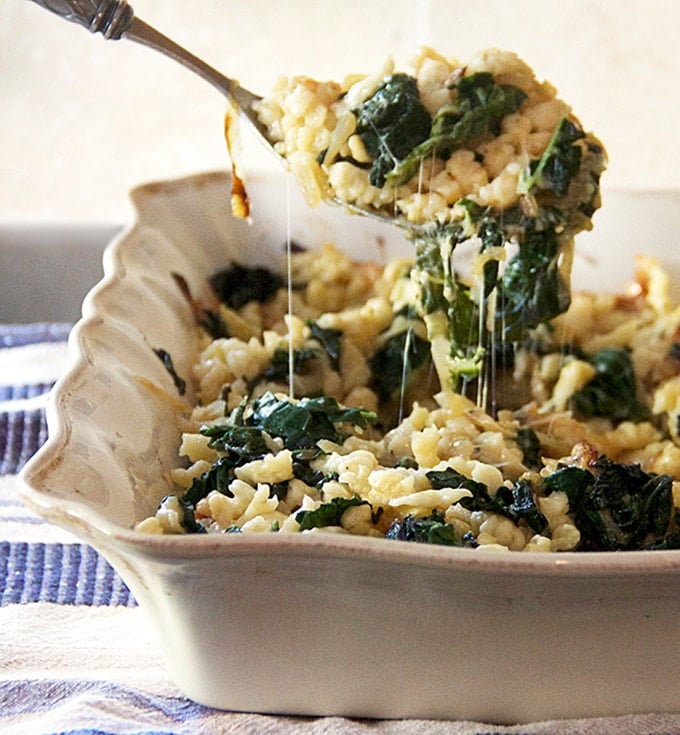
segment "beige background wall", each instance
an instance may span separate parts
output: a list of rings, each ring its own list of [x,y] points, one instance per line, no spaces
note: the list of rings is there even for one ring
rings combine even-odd
[[[216,67],[257,91],[266,91],[278,74],[306,73],[321,78],[342,78],[347,72],[375,70],[390,53],[403,64],[421,43],[462,61],[479,49],[494,46],[515,50],[572,105],[586,127],[596,132],[607,146],[611,163],[603,185],[612,188],[680,188],[680,4],[673,0],[399,0],[131,0],[135,13]],[[57,18],[27,0],[1,0],[0,13],[0,221],[125,222],[131,215],[126,193],[131,186],[146,181],[228,166],[222,133],[223,101],[210,86],[161,56],[126,41],[110,42]],[[253,171],[276,164],[245,134],[247,168]]]

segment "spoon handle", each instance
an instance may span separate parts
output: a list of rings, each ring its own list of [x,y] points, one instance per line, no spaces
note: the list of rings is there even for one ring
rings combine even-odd
[[[222,74],[137,17],[127,0],[31,0],[38,5],[67,20],[83,26],[93,33],[100,32],[106,39],[117,40],[123,37],[149,47],[164,54],[188,68],[210,83],[228,97],[232,102],[249,120],[261,135],[265,135],[265,131],[250,109],[251,105],[261,97],[243,88],[233,79]]]
[[[38,5],[67,20],[83,26],[93,33],[100,32],[106,39],[117,40],[123,37],[158,51],[189,69],[210,83],[229,99],[231,103],[250,124],[269,149],[273,151],[266,126],[260,122],[253,108],[253,104],[258,102],[261,98],[240,85],[237,81],[224,75],[137,17],[127,0],[31,0]]]
[[[108,39],[118,40],[134,21],[134,10],[128,5],[126,0],[31,0],[35,3],[69,21],[82,25],[93,33],[100,32]]]

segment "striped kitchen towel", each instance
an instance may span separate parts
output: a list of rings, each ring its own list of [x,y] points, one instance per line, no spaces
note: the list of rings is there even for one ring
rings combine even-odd
[[[26,509],[16,495],[14,477],[47,437],[45,406],[47,395],[67,361],[66,341],[70,324],[32,324],[15,326],[0,325],[0,427],[0,605],[33,602],[52,602],[62,604],[105,605],[136,605],[133,597],[113,568],[90,547],[46,524]]]

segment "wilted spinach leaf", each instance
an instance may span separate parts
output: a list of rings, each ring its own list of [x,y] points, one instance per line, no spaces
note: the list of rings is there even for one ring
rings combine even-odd
[[[210,439],[208,446],[219,451],[228,452],[238,457],[244,457],[249,461],[257,457],[261,457],[269,451],[260,429],[248,426],[223,424],[203,426],[199,432]]]
[[[596,368],[596,375],[581,389],[572,396],[569,403],[571,409],[581,416],[586,417],[601,416],[610,418],[616,422],[627,420],[640,421],[649,417],[649,411],[637,398],[636,378],[629,351],[623,348],[603,348],[587,360]]]
[[[429,113],[420,100],[415,78],[405,74],[396,74],[388,77],[372,96],[356,108],[357,126],[356,130],[373,162],[369,178],[372,185],[382,187],[387,173],[416,146],[427,138],[430,132],[431,120]]]
[[[252,403],[252,413],[247,420],[248,424],[259,428],[273,436],[282,438],[286,447],[290,449],[296,449],[312,447],[322,438],[337,442],[341,441],[345,438],[335,425],[347,422],[365,429],[376,420],[376,415],[372,412],[359,408],[344,408],[333,397],[325,396],[314,398],[303,398],[297,403],[277,398],[272,392],[268,392]]]
[[[457,84],[457,96],[452,104],[439,110],[433,121],[430,135],[404,158],[386,175],[387,183],[392,186],[398,186],[408,181],[417,171],[422,159],[435,153],[442,158],[448,158],[455,149],[483,138],[487,134],[498,135],[502,120],[508,115],[517,111],[526,98],[526,94],[518,88],[508,85],[497,84],[489,72],[480,72],[472,75],[462,77]]]
[[[477,375],[484,352],[477,340],[478,332],[474,325],[478,323],[478,309],[472,297],[470,287],[462,282],[450,268],[450,264],[442,255],[442,241],[449,246],[452,252],[464,236],[457,225],[438,229],[437,233],[431,238],[419,238],[416,242],[415,270],[419,276],[420,304],[426,324],[428,316],[440,311],[445,316],[446,330],[445,336],[449,345],[449,352],[452,358],[452,387],[456,390],[459,378]],[[428,336],[431,342],[434,335],[428,326]]]
[[[214,490],[231,497],[232,493],[229,489],[229,485],[234,478],[234,468],[240,464],[239,458],[234,456],[226,456],[219,459],[213,464],[209,470],[199,476],[194,478],[192,483],[188,490],[180,496],[180,502],[187,503],[193,506],[200,500],[205,497]]]
[[[549,524],[547,519],[538,507],[532,485],[528,480],[519,478],[511,489],[502,486],[496,491],[496,496],[501,495],[507,502],[507,510],[505,514],[513,520],[523,519],[535,533],[549,536]]]
[[[211,286],[218,298],[232,308],[237,309],[243,306],[250,301],[265,302],[275,294],[277,290],[284,285],[283,279],[277,274],[264,267],[247,267],[233,262],[230,267],[215,273],[209,280]]]
[[[189,533],[201,534],[207,532],[205,527],[200,523],[196,521],[195,514],[195,510],[193,505],[183,497],[178,498],[182,512],[182,516],[180,519],[180,523],[185,530]]]
[[[559,270],[560,242],[553,228],[537,229],[528,227],[524,239],[520,244],[518,252],[509,262],[501,280],[496,321],[499,330],[506,340],[519,340],[525,331],[551,319],[564,312],[570,304],[571,300],[569,286],[563,278]]]
[[[404,331],[397,334],[388,339],[380,349],[373,354],[369,360],[369,365],[372,375],[371,384],[382,402],[387,401],[404,387],[410,384],[415,373],[430,357],[430,345],[428,341],[421,338],[411,329],[407,327]]]
[[[300,524],[300,531],[331,526],[339,526],[342,516],[348,508],[361,505],[369,505],[368,501],[362,500],[359,495],[355,495],[351,498],[347,498],[337,497],[326,503],[324,503],[314,510],[304,510],[298,511],[295,517],[296,521]]]
[[[528,427],[523,427],[518,430],[516,440],[517,444],[522,452],[523,456],[523,462],[529,469],[538,469],[541,465],[541,444],[535,431]]]
[[[341,330],[329,328],[322,328],[315,322],[311,321],[307,323],[310,328],[312,336],[319,341],[327,353],[332,367],[337,372],[339,368],[339,365],[343,334]]]
[[[431,471],[426,474],[433,488],[438,489],[447,487],[456,488],[464,488],[473,493],[472,497],[463,498],[459,501],[462,506],[469,510],[479,510],[497,513],[506,517],[516,523],[523,518],[536,533],[545,533],[548,527],[547,520],[537,507],[533,490],[531,484],[525,480],[518,480],[512,489],[502,486],[492,496],[485,484],[468,478],[451,468],[441,471]]]
[[[473,492],[473,497],[462,498],[459,502],[465,508],[469,510],[478,510],[496,513],[508,518],[516,524],[523,519],[535,533],[549,535],[549,523],[538,507],[531,483],[521,478],[510,488],[503,486],[499,487],[493,495],[488,492],[488,488],[480,482],[468,488]]]
[[[386,539],[439,545],[458,546],[466,545],[464,540],[458,537],[453,526],[445,521],[444,514],[440,511],[435,510],[428,517],[417,517],[408,514],[403,520],[395,519],[386,533]]]
[[[462,474],[451,468],[443,470],[432,470],[427,472],[426,476],[430,483],[432,488],[437,490],[447,488],[451,488],[455,489],[460,488],[467,489],[475,495],[481,495],[487,492],[487,486],[484,484],[466,477]]]
[[[676,525],[676,511],[673,501],[672,487],[673,479],[670,475],[651,475],[642,471],[639,465],[623,465],[615,463],[605,457],[600,457],[590,471],[575,467],[562,468],[544,478],[544,486],[548,492],[561,491],[568,496],[570,512],[581,535],[579,550],[606,551],[645,549],[676,548],[679,540]]]
[[[215,339],[223,338],[228,336],[228,331],[226,325],[219,313],[210,309],[205,306],[198,300],[194,298],[186,278],[177,272],[172,272],[172,277],[179,289],[182,295],[190,306],[192,313],[197,324],[205,330],[209,336]]]
[[[184,395],[186,391],[186,381],[181,378],[176,371],[170,354],[166,350],[158,348],[160,349],[154,349],[153,351],[163,364],[165,368],[172,378],[179,394]]]
[[[228,338],[229,334],[226,324],[218,312],[208,309],[203,309],[202,313],[198,321],[199,326],[203,328],[212,339]]]
[[[581,164],[582,152],[581,148],[574,143],[585,137],[584,132],[577,126],[566,118],[562,118],[558,124],[541,158],[530,162],[527,176],[523,182],[523,190],[530,193],[535,189],[552,191],[558,196],[565,196],[572,180],[578,172]]]

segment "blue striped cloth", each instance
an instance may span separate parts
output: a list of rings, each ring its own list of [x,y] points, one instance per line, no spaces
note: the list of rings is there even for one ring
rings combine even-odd
[[[82,605],[135,605],[134,599],[123,581],[110,565],[94,549],[84,544],[10,542],[2,541],[0,545],[0,585],[3,589],[0,598],[0,605],[42,602]]]
[[[0,412],[0,475],[16,475],[47,437],[47,426],[43,409],[30,411],[19,410],[15,411],[7,410]],[[33,397],[46,393],[52,385],[42,384],[40,393],[35,386],[18,388],[7,386],[0,386],[0,401],[14,401],[22,398]]]
[[[24,509],[19,498],[1,497],[0,502],[0,532],[13,525],[12,541],[4,540],[0,533],[0,605],[40,602],[86,605],[136,605],[135,600],[118,574],[94,549],[83,543],[46,543],[33,540],[35,533],[30,534],[31,540],[17,540],[17,529],[32,527],[42,523],[41,519]],[[44,407],[14,411],[13,406],[21,406],[24,400],[44,395],[52,388],[53,381],[25,385],[7,384],[0,373],[0,455],[0,476],[16,475],[47,438],[47,428]],[[21,326],[0,325],[0,351],[53,342],[65,342],[70,324],[30,324]]]

